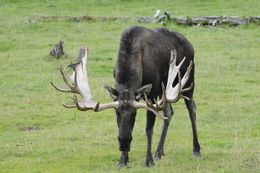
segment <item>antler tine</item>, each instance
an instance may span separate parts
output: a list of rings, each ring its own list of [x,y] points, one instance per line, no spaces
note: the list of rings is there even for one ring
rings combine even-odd
[[[190,61],[190,63],[182,79],[181,80],[182,86],[184,87],[188,80],[189,79],[191,70],[193,65],[193,61]]]
[[[67,86],[73,90],[75,90],[74,84],[73,80],[72,82],[71,80],[66,73],[64,69],[63,65],[60,66],[60,71],[64,81],[67,85]]]
[[[155,106],[153,106],[153,108],[160,109],[160,105],[158,103],[156,99],[154,99]]]
[[[171,63],[176,64],[177,57],[177,53],[176,49],[172,50],[171,51],[170,63],[171,65]]]
[[[187,100],[190,100],[190,98],[186,96],[182,95],[179,97]]]
[[[193,88],[194,83],[192,82],[189,87],[182,90],[182,93],[189,91]]]
[[[74,83],[68,76],[65,72],[62,64],[60,67],[60,72],[64,81],[70,89],[65,89],[57,87],[52,81],[51,84],[56,90],[57,90],[61,92],[77,93],[78,93],[76,89],[75,91]]]
[[[157,101],[154,99],[155,104],[150,104],[152,105],[148,106],[159,111],[163,110],[165,107],[167,103],[166,94],[165,87],[162,81],[161,85],[162,89],[162,95],[160,100],[158,101]]]
[[[176,49],[172,50],[171,51],[171,56],[170,60],[169,64],[170,62],[170,67],[175,68],[173,67],[178,67],[178,70],[180,68],[186,59],[186,56],[183,58],[181,62],[177,65],[176,66],[177,58],[177,53]]]
[[[166,94],[166,96],[167,102],[174,103],[178,101],[181,95],[181,91],[182,87],[181,82],[181,78],[180,71],[178,71],[178,81],[179,81],[175,87],[173,89],[171,85],[173,84],[171,83],[167,83]]]
[[[167,102],[166,95],[166,91],[164,83],[162,81],[161,86],[162,90],[162,94],[161,98],[158,102],[158,104],[159,104],[161,109],[165,108]]]
[[[152,103],[151,102],[148,98],[146,94],[144,92],[144,99],[147,105],[147,106],[152,107]]]
[[[73,100],[73,105],[70,105],[62,104],[63,107],[68,108],[76,108],[77,107],[76,104],[76,99],[77,101],[76,95],[74,95],[70,98]]]
[[[193,85],[193,81],[188,88],[182,89],[181,93],[182,92],[183,93],[191,90],[192,89],[194,84]],[[192,99],[188,97],[183,95],[184,94],[181,94],[181,98],[188,100],[190,100]]]
[[[57,90],[61,92],[67,92],[72,93],[76,93],[76,92],[70,89],[65,89],[57,87],[52,81],[51,84],[56,90]]]
[[[135,101],[134,100],[133,104],[136,109],[140,109],[139,108],[145,109],[154,113],[158,118],[164,120],[169,118],[165,117],[159,112],[155,109],[153,109],[153,108],[148,106],[147,104]]]
[[[63,107],[68,108],[76,108],[76,105],[70,105],[62,104]]]

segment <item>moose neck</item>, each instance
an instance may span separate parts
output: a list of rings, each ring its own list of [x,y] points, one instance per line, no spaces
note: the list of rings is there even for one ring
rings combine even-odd
[[[142,84],[143,74],[142,61],[141,56],[135,54],[131,54],[133,55],[125,57],[119,56],[119,59],[118,57],[117,62],[115,70],[115,88],[119,91],[121,91],[127,89],[131,90],[136,90],[140,88]]]

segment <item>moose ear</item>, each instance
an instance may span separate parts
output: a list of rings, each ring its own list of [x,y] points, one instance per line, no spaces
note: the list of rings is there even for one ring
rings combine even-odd
[[[135,91],[135,99],[138,100],[142,99],[144,96],[144,94],[149,95],[150,92],[152,88],[152,84],[148,84],[141,87],[141,88]]]
[[[111,97],[114,101],[118,99],[118,96],[119,94],[117,90],[107,85],[105,85],[104,88],[109,92]]]

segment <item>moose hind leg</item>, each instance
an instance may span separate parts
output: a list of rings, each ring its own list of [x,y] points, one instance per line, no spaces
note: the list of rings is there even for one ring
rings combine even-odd
[[[168,103],[165,108],[164,111],[164,116],[168,118],[169,119],[164,120],[163,128],[161,134],[161,135],[157,148],[154,158],[157,160],[161,159],[161,158],[164,154],[164,144],[165,142],[168,129],[173,113],[173,111],[170,103]]]
[[[188,110],[191,122],[193,135],[193,156],[200,156],[200,145],[198,139],[197,131],[196,120],[196,105],[194,100],[193,99],[189,100],[186,100],[185,98],[185,103]]]
[[[146,128],[147,144],[147,149],[145,165],[148,167],[149,167],[154,165],[154,161],[153,160],[151,148],[152,148],[152,141],[153,129],[155,120],[155,116],[152,112],[148,111],[147,112],[147,117]]]

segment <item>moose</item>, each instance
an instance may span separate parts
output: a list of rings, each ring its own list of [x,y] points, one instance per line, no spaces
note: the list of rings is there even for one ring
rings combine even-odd
[[[195,70],[194,61],[194,50],[192,45],[182,34],[163,28],[152,30],[138,26],[127,28],[122,34],[118,54],[113,74],[115,79],[115,89],[109,86],[105,86],[113,100],[111,103],[103,103],[95,102],[92,98],[88,81],[86,65],[87,64],[88,48],[84,47],[80,49],[77,63],[73,64],[73,74],[70,76],[65,73],[63,66],[60,69],[63,79],[69,89],[60,88],[51,83],[57,91],[74,93],[74,104],[70,106],[63,105],[68,108],[76,108],[81,111],[92,110],[96,112],[111,108],[115,109],[118,128],[118,139],[121,155],[118,166],[121,168],[127,166],[129,161],[128,152],[129,154],[132,138],[132,132],[135,122],[137,111],[140,108],[147,110],[146,115],[146,124],[147,148],[145,164],[147,167],[154,165],[154,159],[159,160],[164,154],[164,145],[169,124],[173,115],[173,110],[171,104],[176,102],[183,98],[189,113],[192,127],[193,137],[193,156],[200,156],[200,145],[198,139],[196,123],[196,106],[193,98],[194,86],[194,74]],[[153,129],[156,117],[163,120],[163,128],[154,158],[151,151],[152,143]],[[76,93],[81,96],[81,101],[76,97]]]

